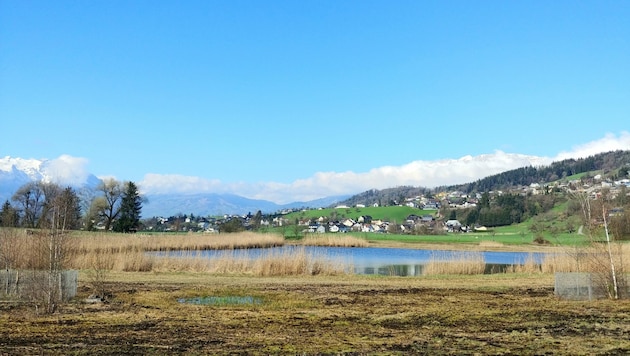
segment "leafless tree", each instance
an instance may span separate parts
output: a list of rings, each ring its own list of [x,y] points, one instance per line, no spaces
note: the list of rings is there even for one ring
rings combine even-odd
[[[103,181],[97,188],[98,191],[102,193],[102,196],[95,198],[92,204],[94,208],[98,213],[98,214],[104,221],[106,231],[109,231],[114,221],[117,217],[120,211],[120,205],[124,192],[125,183],[113,179],[108,179]]]
[[[17,286],[19,282],[19,274],[18,269],[23,266],[21,264],[24,252],[23,250],[24,238],[20,234],[19,230],[14,228],[0,228],[0,264],[5,270],[5,277],[3,289],[5,295],[17,293]],[[15,277],[10,278],[10,274],[15,274]]]
[[[54,313],[63,301],[63,293],[62,276],[70,259],[74,237],[66,231],[68,218],[66,215],[66,211],[61,203],[62,199],[56,199],[50,208],[50,224],[47,228],[37,231],[28,239],[29,243],[28,252],[30,256],[29,266],[30,274],[30,279],[28,295],[33,302],[44,307],[44,311],[48,313]]]
[[[602,190],[597,198],[593,199],[587,191],[582,189],[578,189],[571,192],[571,197],[578,202],[581,208],[583,226],[582,231],[588,238],[589,244],[586,248],[580,249],[574,254],[578,264],[583,266],[596,277],[596,280],[612,300],[625,296],[625,288],[626,284],[622,261],[623,254],[620,244],[615,243],[615,239],[608,226],[610,202],[608,198],[610,193],[606,190]]]
[[[30,182],[20,187],[11,199],[17,204],[17,208],[22,211],[22,225],[26,227],[33,228],[37,227],[38,220],[41,216],[45,197],[41,182]]]

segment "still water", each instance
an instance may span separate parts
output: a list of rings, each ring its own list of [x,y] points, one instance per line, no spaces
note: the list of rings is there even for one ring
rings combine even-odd
[[[304,249],[307,254],[329,260],[333,263],[342,263],[357,274],[372,274],[406,276],[416,276],[422,274],[423,265],[434,259],[445,259],[449,256],[468,253],[463,251],[422,250],[414,249],[386,248],[336,247],[295,246],[288,245],[280,247],[236,250],[209,250],[200,252],[202,257],[215,258],[231,253],[236,258],[256,258],[270,254],[282,254]],[[545,254],[539,253],[517,252],[471,252],[475,254],[481,254],[486,264],[486,273],[494,273],[502,271],[506,266],[522,264],[531,259],[540,264]],[[169,256],[177,256],[179,252],[170,252]]]

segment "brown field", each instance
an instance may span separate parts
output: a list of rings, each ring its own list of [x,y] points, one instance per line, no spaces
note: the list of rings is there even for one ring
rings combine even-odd
[[[78,355],[163,354],[371,354],[533,355],[550,354],[577,355],[618,355],[630,353],[630,301],[607,301],[583,302],[558,300],[553,294],[551,275],[493,275],[405,278],[354,276],[266,277],[210,275],[205,273],[135,273],[115,272],[108,276],[106,288],[111,294],[108,303],[87,304],[83,301],[91,292],[90,285],[80,285],[80,296],[53,315],[37,315],[31,305],[0,305],[0,354],[21,355],[49,354]],[[249,296],[260,299],[260,304],[238,305],[196,305],[179,303],[177,299],[205,296]]]
[[[338,266],[299,250],[291,255],[271,254],[256,262],[228,257],[211,263],[194,255],[198,248],[231,248],[283,244],[276,237],[244,235],[212,236],[173,236],[155,239],[144,236],[79,234],[71,246],[75,252],[69,262],[79,270],[79,295],[53,314],[44,314],[29,302],[0,302],[0,355],[77,355],[268,354],[441,355],[630,355],[630,300],[569,301],[558,299],[553,292],[553,271],[574,269],[574,259],[555,259],[540,267],[530,262],[507,273],[490,275],[476,274],[479,265],[478,250],[488,248],[501,250],[503,246],[468,246],[469,254],[456,252],[435,260],[432,274],[419,277],[391,277],[342,274]],[[180,303],[179,299],[196,297],[253,298],[257,303],[201,305]],[[166,251],[174,249],[191,250],[186,259],[162,259],[148,257],[144,252],[151,249]],[[88,303],[86,298],[95,293],[106,296],[105,302]],[[578,263],[583,267],[589,259]]]

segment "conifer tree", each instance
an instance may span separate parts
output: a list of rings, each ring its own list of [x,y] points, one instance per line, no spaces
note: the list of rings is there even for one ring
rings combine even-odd
[[[119,232],[134,232],[139,229],[142,205],[142,199],[139,194],[137,186],[132,182],[128,182],[120,204],[119,218],[113,226],[114,231]]]
[[[18,211],[11,206],[10,201],[6,200],[1,209],[0,214],[0,226],[7,227],[17,227],[19,220]]]

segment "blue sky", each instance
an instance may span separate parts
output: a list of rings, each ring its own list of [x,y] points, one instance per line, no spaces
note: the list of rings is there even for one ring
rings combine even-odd
[[[147,191],[215,191],[285,201],[406,184],[426,186],[471,178],[529,162],[540,162],[613,148],[630,149],[630,1],[323,1],[54,1],[0,0],[0,157],[62,159],[96,175],[140,182]],[[463,165],[464,175],[440,173],[471,156],[476,169]],[[492,162],[492,170],[477,162]]]

